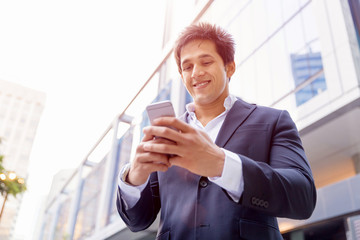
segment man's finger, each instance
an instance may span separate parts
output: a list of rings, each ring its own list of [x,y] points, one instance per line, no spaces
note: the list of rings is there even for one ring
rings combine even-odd
[[[143,167],[148,169],[146,170],[150,172],[160,171],[164,172],[167,171],[170,166],[171,165],[168,165],[160,163],[145,163]]]
[[[148,143],[144,143],[143,147],[144,151],[161,154],[173,154],[177,155],[179,154],[177,150],[179,148],[174,144],[170,144],[158,143],[146,142]],[[168,158],[167,161],[168,163]]]
[[[170,164],[168,160],[168,156],[164,154],[155,152],[145,152],[138,156],[138,161],[142,163],[150,163],[163,164],[169,166],[170,166]]]
[[[152,140],[154,137],[153,135],[150,135],[146,133],[146,128],[147,128],[149,127],[145,127],[143,130],[144,135],[142,139],[142,142],[144,142]]]
[[[173,157],[169,158],[169,160],[168,160],[170,165],[173,166],[171,165],[182,167],[182,165],[183,161],[182,160],[181,162],[182,158],[178,156]]]
[[[145,129],[144,127],[144,133],[148,135],[155,136],[159,139],[163,138],[170,142],[171,141],[176,142],[181,141],[181,133],[180,133],[177,131],[168,127],[162,126],[152,126]]]
[[[181,132],[185,133],[193,131],[193,128],[188,124],[174,117],[161,117],[154,120],[153,123],[154,126],[168,126],[172,127]]]

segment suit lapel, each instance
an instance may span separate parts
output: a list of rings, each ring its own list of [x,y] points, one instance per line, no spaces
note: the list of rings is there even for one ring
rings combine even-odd
[[[244,122],[251,113],[255,110],[256,106],[245,102],[240,99],[238,99],[230,110],[226,117],[217,137],[215,143],[216,144],[220,147],[224,147],[225,145],[239,126]]]

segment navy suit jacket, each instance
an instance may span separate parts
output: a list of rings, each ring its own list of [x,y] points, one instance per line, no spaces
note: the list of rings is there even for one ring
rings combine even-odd
[[[126,210],[121,198],[120,190],[118,191],[117,202],[118,212],[129,228],[133,231],[139,231],[148,228],[156,218],[159,211],[161,212],[157,239],[185,240],[190,239],[202,239],[206,240],[217,239],[252,239],[257,240],[282,239],[278,226],[276,217],[284,217],[298,219],[302,219],[310,217],[315,206],[316,198],[316,192],[310,168],[304,152],[298,132],[294,123],[287,112],[270,108],[249,104],[239,99],[234,104],[226,117],[215,142],[218,146],[240,155],[243,167],[244,190],[239,202],[234,202],[226,191],[205,177],[194,174],[185,169],[175,166],[170,167],[167,172],[156,172],[151,174],[149,182],[141,194],[141,198],[133,208]],[[186,115],[181,118],[186,120]]]

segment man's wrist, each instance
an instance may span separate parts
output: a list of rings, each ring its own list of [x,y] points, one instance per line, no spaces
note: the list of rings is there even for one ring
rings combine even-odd
[[[130,164],[129,164],[125,166],[123,173],[121,177],[121,179],[123,182],[131,185],[128,181],[128,177],[130,170]]]
[[[225,163],[226,154],[225,153],[223,150],[224,149],[219,148],[219,159],[218,163],[217,174],[213,177],[221,177],[222,175]]]

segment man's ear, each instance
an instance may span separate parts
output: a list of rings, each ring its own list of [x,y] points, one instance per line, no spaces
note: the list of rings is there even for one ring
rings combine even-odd
[[[235,62],[233,61],[228,63],[227,63],[225,67],[226,73],[228,78],[232,78],[230,77],[234,74],[236,67]]]

